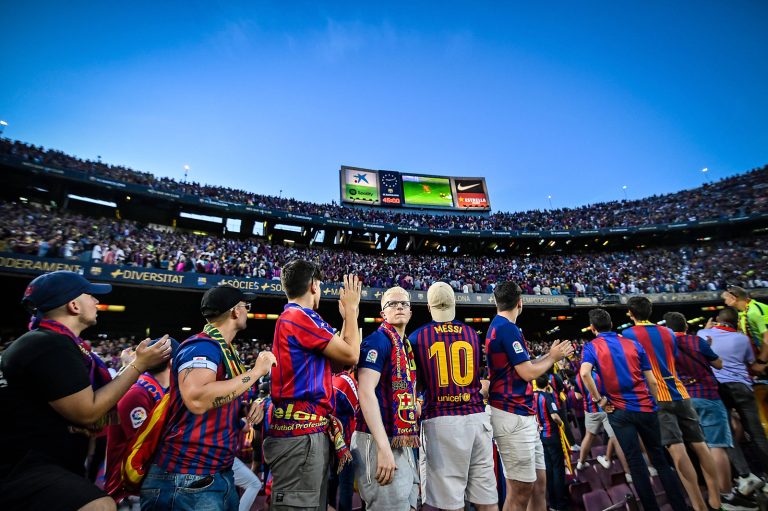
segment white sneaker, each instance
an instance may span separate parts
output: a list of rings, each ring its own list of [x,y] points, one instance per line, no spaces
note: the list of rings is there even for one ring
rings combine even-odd
[[[570,449],[573,452],[580,452],[581,450],[580,445],[576,444],[575,444],[571,446]]]
[[[740,476],[737,480],[737,488],[739,493],[743,495],[747,496],[756,490],[762,487],[765,488],[764,483],[761,479],[754,474],[750,473],[747,477]]]
[[[606,469],[610,469],[611,463],[605,456],[597,456],[596,460],[597,460],[600,465]]]
[[[590,466],[589,462],[583,462],[579,461],[577,464],[576,469],[579,470],[583,470],[589,467]]]
[[[649,470],[649,474],[651,477],[658,476],[658,471],[653,466],[649,466],[648,468]]]
[[[630,473],[625,473],[625,478],[627,483],[630,484],[634,481],[633,480],[632,477]]]

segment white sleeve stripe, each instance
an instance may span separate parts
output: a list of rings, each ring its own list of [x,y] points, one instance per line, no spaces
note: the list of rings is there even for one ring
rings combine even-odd
[[[218,365],[208,360],[193,360],[187,362],[183,364],[179,367],[179,373],[184,370],[188,368],[205,368],[217,372]]]

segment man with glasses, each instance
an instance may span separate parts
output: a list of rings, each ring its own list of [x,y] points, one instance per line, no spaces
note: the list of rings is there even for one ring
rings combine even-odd
[[[425,403],[422,412],[422,443],[419,460],[427,473],[422,483],[424,503],[442,510],[463,510],[465,500],[474,504],[478,511],[496,511],[498,500],[493,462],[492,432],[489,415],[486,411],[481,393],[482,345],[475,330],[455,319],[456,311],[454,290],[446,282],[435,282],[427,291],[428,309],[433,320],[410,334],[417,370],[417,380],[425,393]]]
[[[386,290],[381,299],[381,315],[384,320],[380,328],[365,339],[362,343],[358,368],[360,411],[356,431],[352,438],[352,452],[355,464],[355,473],[359,494],[369,510],[381,510],[406,511],[417,508],[418,490],[418,474],[416,469],[413,448],[418,446],[418,429],[416,412],[415,377],[415,368],[411,346],[405,335],[405,328],[411,317],[410,297],[407,291],[399,286]]]
[[[253,368],[246,371],[232,342],[238,332],[245,329],[250,302],[257,297],[252,293],[245,293],[232,286],[219,286],[206,291],[201,301],[201,313],[207,322],[202,331],[183,342],[172,364],[168,419],[153,464],[145,477],[141,490],[141,506],[143,510],[202,509],[236,511],[239,503],[232,468],[237,447],[241,396],[263,376],[268,374],[275,362],[275,356],[266,351],[260,353]]]
[[[298,259],[287,263],[282,269],[281,282],[288,301],[275,326],[273,349],[278,362],[271,379],[271,394],[274,406],[269,426],[268,435],[263,445],[264,459],[269,464],[273,475],[271,510],[276,511],[300,508],[326,511],[331,442],[328,437],[335,421],[331,418],[333,390],[331,364],[356,365],[360,352],[360,338],[358,328],[359,303],[361,294],[361,282],[352,275],[344,275],[344,287],[339,290],[339,308],[343,321],[340,333],[323,320],[316,311],[320,303],[322,280],[320,268],[312,262]],[[344,445],[336,445],[339,454],[346,450]]]

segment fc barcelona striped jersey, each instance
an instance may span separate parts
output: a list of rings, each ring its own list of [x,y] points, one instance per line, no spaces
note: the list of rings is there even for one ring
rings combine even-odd
[[[207,475],[231,468],[234,460],[238,437],[238,417],[241,399],[237,399],[199,415],[191,413],[184,404],[179,389],[179,374],[188,369],[204,368],[215,372],[217,381],[227,380],[226,364],[221,348],[217,341],[207,340],[203,332],[184,342],[173,361],[171,375],[170,396],[171,402],[167,411],[169,419],[156,456],[156,464],[165,471],[184,474]]]
[[[490,381],[489,396],[489,403],[492,407],[520,415],[527,416],[535,415],[532,389],[528,382],[521,377],[515,369],[516,365],[529,361],[530,357],[525,340],[520,329],[512,322],[503,316],[497,315],[490,324],[485,342]]]
[[[626,337],[637,341],[643,347],[647,354],[655,377],[658,383],[658,395],[659,401],[675,401],[688,399],[689,395],[683,384],[678,378],[675,365],[675,357],[677,353],[677,348],[674,333],[671,329],[647,322],[642,322],[633,327],[626,329],[621,333]]]
[[[332,398],[333,388],[330,362],[322,353],[336,332],[314,311],[294,303],[288,303],[276,323],[273,344],[273,352],[277,360],[277,366],[273,368],[271,380],[271,395],[274,406],[269,436],[282,437],[307,435],[325,430],[326,418],[332,411]]]
[[[585,385],[579,371],[576,374],[576,381],[579,393],[582,395],[584,412],[589,413],[598,413],[603,411],[598,404],[592,401],[592,397]],[[598,374],[593,369],[592,376],[599,393],[605,393],[604,389],[603,389],[601,380]]]
[[[676,366],[678,377],[682,381],[691,397],[712,400],[720,400],[717,383],[709,363],[719,358],[704,339],[695,335],[690,335],[683,333],[675,333],[677,345]]]
[[[456,320],[448,322],[431,322],[414,331],[409,337],[413,349],[417,372],[417,379],[425,390],[425,401],[422,410],[422,419],[444,416],[464,415],[485,412],[480,382],[482,347],[478,335],[474,329]]]
[[[559,436],[559,427],[552,418],[552,414],[558,414],[559,412],[555,397],[549,392],[538,390],[534,392],[535,400],[534,399],[537,417],[540,427],[540,438],[547,439]]]
[[[635,341],[612,332],[604,332],[583,347],[582,363],[590,363],[600,377],[605,395],[615,408],[621,410],[639,412],[652,412],[656,410],[656,405],[650,393],[643,371],[651,371],[651,365],[643,347]]]

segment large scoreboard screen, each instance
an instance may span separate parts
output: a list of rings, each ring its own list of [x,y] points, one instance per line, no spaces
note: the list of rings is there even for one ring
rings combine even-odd
[[[355,167],[342,166],[340,171],[341,191],[341,201],[345,203],[397,207],[429,208],[453,210],[467,210],[490,211],[490,201],[484,177],[452,177],[405,173],[388,170],[374,170]]]

